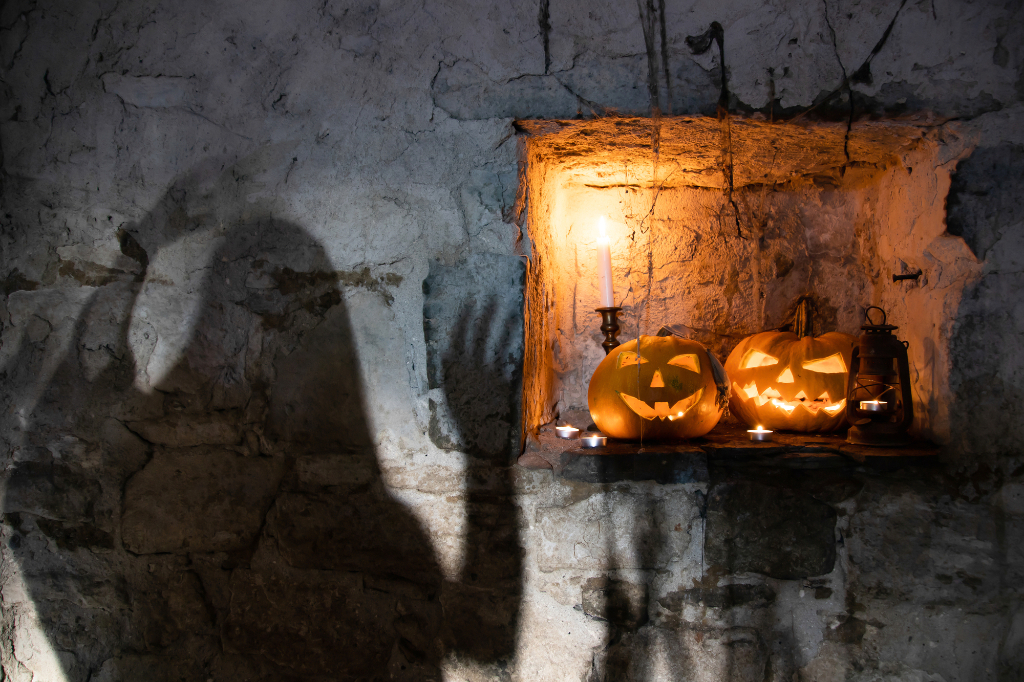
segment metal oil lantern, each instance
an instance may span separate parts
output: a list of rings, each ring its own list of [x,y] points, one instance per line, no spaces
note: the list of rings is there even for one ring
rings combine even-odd
[[[907,342],[898,340],[893,333],[898,327],[886,323],[886,311],[871,305],[865,312],[865,323],[852,356],[848,381],[847,414],[851,427],[848,432],[847,442],[875,446],[899,446],[909,443],[907,430],[913,419],[913,402],[911,392]],[[881,321],[877,323],[872,320],[872,310],[881,313]]]

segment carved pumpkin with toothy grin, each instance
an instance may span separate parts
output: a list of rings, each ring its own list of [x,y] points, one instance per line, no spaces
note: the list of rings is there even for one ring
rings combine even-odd
[[[588,404],[595,423],[602,432],[615,438],[628,439],[648,438],[652,439],[689,438],[704,435],[716,425],[724,411],[718,400],[718,390],[707,350],[697,342],[673,336],[641,336],[614,349],[604,358],[593,374],[588,391]]]
[[[730,411],[748,426],[761,426],[769,429],[805,432],[827,432],[841,427],[845,424],[847,375],[857,337],[837,332],[826,333],[819,337],[799,336],[791,332],[763,332],[744,339],[729,355],[725,366],[731,382]]]

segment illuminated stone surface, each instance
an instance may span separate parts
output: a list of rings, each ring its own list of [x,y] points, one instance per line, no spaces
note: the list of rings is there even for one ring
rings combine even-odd
[[[391,679],[510,680],[998,680],[1024,675],[1021,470],[1020,235],[1022,16],[1013,4],[943,2],[665,3],[663,30],[649,3],[107,2],[13,0],[0,7],[0,498],[0,662],[5,680],[74,682]],[[705,559],[703,506],[721,471],[710,457],[708,480],[583,482],[496,462],[491,441],[466,448],[465,432],[505,442],[515,430],[514,354],[451,385],[430,374],[428,343],[453,339],[445,330],[424,334],[424,282],[476,260],[526,264],[526,292],[503,279],[514,265],[461,278],[431,302],[444,311],[487,310],[479,290],[551,312],[525,317],[524,363],[551,371],[526,376],[537,424],[578,407],[600,353],[585,220],[568,202],[554,213],[558,240],[539,232],[535,202],[514,225],[521,147],[515,119],[570,120],[573,153],[608,148],[586,130],[618,131],[631,169],[574,160],[574,207],[648,212],[644,177],[678,179],[654,210],[652,306],[637,306],[647,287],[646,242],[616,261],[617,295],[629,298],[623,336],[667,322],[687,324],[723,359],[729,334],[781,326],[796,295],[815,293],[836,329],[855,332],[866,301],[884,306],[909,342],[923,430],[950,444],[943,456],[965,467],[921,473],[785,474],[836,513],[836,569],[804,580],[711,573]],[[715,21],[724,26],[728,101],[735,140],[723,148],[716,111],[723,70],[716,47],[693,56],[685,42]],[[667,129],[659,174],[645,159],[652,101],[670,118],[700,131],[683,160],[667,158],[686,140]],[[723,206],[723,149],[731,153],[740,226]],[[469,318],[472,330],[491,325],[488,347],[502,337],[496,317]],[[845,75],[851,76],[855,118],[847,145]],[[893,286],[889,276],[921,269],[922,279]],[[486,397],[467,413],[449,396]],[[786,187],[760,194],[764,173]],[[493,406],[500,430],[485,430]],[[776,155],[775,132],[790,145]]]

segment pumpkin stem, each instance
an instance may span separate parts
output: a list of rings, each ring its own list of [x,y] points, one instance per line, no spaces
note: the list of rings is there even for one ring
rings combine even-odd
[[[813,335],[813,303],[809,296],[799,298],[796,309],[794,323],[794,330],[798,337],[802,338]]]

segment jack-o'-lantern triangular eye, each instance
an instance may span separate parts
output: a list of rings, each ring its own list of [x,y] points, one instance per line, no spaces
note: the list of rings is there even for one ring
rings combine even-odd
[[[740,364],[740,369],[747,369],[768,366],[778,364],[778,359],[762,352],[762,351],[751,349],[743,357]]]
[[[669,365],[688,369],[695,372],[700,373],[700,365],[698,357],[696,354],[681,354],[675,356],[667,362]]]
[[[847,368],[841,353],[836,353],[827,357],[803,362],[802,367],[810,371],[818,373],[839,374],[847,374]]]
[[[649,361],[637,353],[628,351],[624,351],[619,354],[617,361],[617,368],[620,368],[647,363]]]

